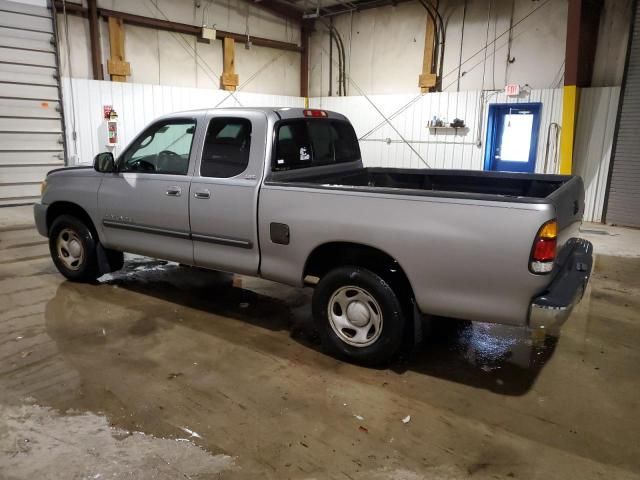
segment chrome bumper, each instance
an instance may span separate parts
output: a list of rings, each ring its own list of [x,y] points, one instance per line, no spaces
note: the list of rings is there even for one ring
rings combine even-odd
[[[47,211],[48,205],[37,203],[34,206],[34,217],[37,230],[39,234],[46,237],[48,236],[47,225]]]
[[[559,267],[556,274],[546,291],[541,295],[533,299],[529,313],[529,325],[530,329],[551,331],[558,330],[565,322],[569,316],[574,306],[578,304],[582,298],[590,277],[593,263],[593,245],[585,239],[571,238],[565,245],[558,261]]]

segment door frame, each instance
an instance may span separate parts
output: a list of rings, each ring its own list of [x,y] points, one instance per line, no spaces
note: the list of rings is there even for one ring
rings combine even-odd
[[[197,147],[203,134],[203,113],[187,114],[180,112],[160,117],[147,124],[126,146],[118,155],[116,161],[117,168],[114,172],[102,174],[97,194],[97,206],[99,225],[105,245],[133,253],[157,257],[188,264],[193,264],[193,246],[189,223],[189,203],[190,187],[199,152]],[[195,131],[192,140],[187,171],[185,175],[138,171],[122,171],[118,168],[124,160],[124,156],[133,146],[136,141],[150,130],[164,123],[183,120],[194,121]],[[163,215],[154,208],[149,208],[141,220],[122,214],[111,205],[107,205],[104,197],[105,189],[111,181],[140,183],[147,182],[178,184],[182,190],[180,196],[187,200],[184,214],[186,221],[185,228],[170,228],[155,221]],[[121,202],[126,205],[128,198],[122,198]],[[171,256],[171,251],[181,253]],[[137,246],[143,244],[143,249]]]
[[[496,163],[494,150],[498,144],[498,140],[497,135],[500,130],[500,126],[497,120],[502,115],[502,110],[515,109],[526,109],[535,110],[532,128],[531,145],[528,162],[522,162],[523,168],[509,171],[531,173],[534,173],[536,168],[537,152],[543,102],[519,102],[517,103],[494,103],[489,105],[483,170],[488,171],[498,171],[493,169]]]
[[[191,183],[189,215],[194,252],[194,265],[201,267],[249,275],[259,275],[260,253],[258,221],[258,198],[265,167],[265,145],[267,145],[268,118],[263,111],[236,111],[232,109],[209,110],[203,118],[203,132],[199,140],[197,157]],[[207,177],[201,175],[202,158],[205,148],[206,135],[211,121],[218,118],[223,119],[243,119],[251,122],[251,141],[249,162],[244,172],[232,177]],[[212,206],[210,212],[214,215],[224,208],[232,209],[226,202],[240,202],[243,195],[250,204],[250,209],[240,209],[239,216],[228,215],[226,222],[217,223],[209,221],[210,227],[208,232],[201,228],[203,218],[196,219],[203,211],[200,206],[209,201]],[[246,215],[251,231],[250,235],[239,235],[226,231],[237,225],[238,218]],[[197,189],[208,186],[211,191],[209,199],[196,199],[195,194]],[[222,195],[222,199],[216,200]]]

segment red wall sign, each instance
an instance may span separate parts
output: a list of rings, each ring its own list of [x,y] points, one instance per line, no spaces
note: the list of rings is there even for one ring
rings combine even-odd
[[[505,92],[507,96],[515,96],[519,95],[520,91],[520,85],[518,84],[509,84],[505,86]]]

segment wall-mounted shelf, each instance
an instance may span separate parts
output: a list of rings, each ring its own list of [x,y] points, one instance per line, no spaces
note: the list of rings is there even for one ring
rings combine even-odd
[[[462,127],[440,126],[430,126],[426,127],[432,132],[437,134],[438,133],[449,133],[465,135],[468,133],[469,129],[468,127]]]

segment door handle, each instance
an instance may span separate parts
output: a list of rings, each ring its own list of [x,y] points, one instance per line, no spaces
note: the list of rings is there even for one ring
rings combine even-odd
[[[181,195],[181,188],[176,186],[172,186],[167,188],[166,195],[169,196],[174,196],[176,197]]]
[[[194,197],[200,199],[209,199],[210,197],[210,191],[206,189],[205,190],[197,191],[194,193]]]

